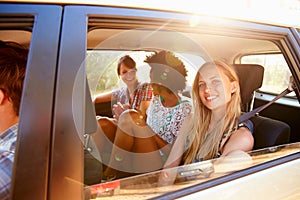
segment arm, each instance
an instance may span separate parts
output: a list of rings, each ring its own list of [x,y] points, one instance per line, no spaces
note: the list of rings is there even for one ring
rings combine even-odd
[[[163,168],[170,168],[179,166],[181,162],[183,154],[184,154],[187,134],[187,131],[190,126],[191,119],[190,121],[191,115],[188,115],[183,123],[179,133],[173,145],[169,155],[165,163]]]
[[[177,170],[172,170],[171,168],[179,166],[182,159],[182,156],[184,152],[184,148],[185,140],[184,134],[180,134],[176,139],[172,147],[169,155],[164,165],[163,169],[159,175],[158,182],[158,186],[162,186],[171,185],[173,184],[177,176]]]
[[[252,150],[254,143],[254,139],[251,132],[250,132],[248,128],[244,127],[241,127],[235,131],[231,136],[225,146],[222,152],[222,156],[218,159],[216,161],[214,164],[214,169],[216,173],[225,173],[229,172],[243,169],[248,167],[252,165],[252,159],[250,155],[247,152]]]
[[[115,99],[113,93],[114,92],[105,92],[107,93],[102,93],[96,96],[93,102],[95,103],[93,104],[97,103],[100,103],[107,102],[111,101]]]
[[[182,160],[184,151],[185,151],[185,147],[187,134],[187,126],[188,128],[191,120],[189,120],[190,116],[189,114],[184,122],[181,129],[180,128],[180,133],[177,137],[172,147],[168,157],[165,163],[162,171],[159,176],[158,182],[158,186],[172,185],[174,182],[177,176],[177,170],[169,169],[179,166]]]
[[[171,168],[179,166],[181,162],[183,153],[184,153],[185,138],[182,135],[185,135],[183,134],[182,134],[177,137],[172,147],[169,155],[165,163],[163,168]]]
[[[250,132],[248,128],[244,127],[240,127],[231,135],[222,152],[222,155],[226,156],[235,151],[242,151],[247,152],[252,150],[254,145],[254,139],[251,132]]]

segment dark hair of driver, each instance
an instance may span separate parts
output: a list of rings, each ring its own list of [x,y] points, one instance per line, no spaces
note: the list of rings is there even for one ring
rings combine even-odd
[[[17,116],[19,114],[19,110],[21,98],[22,94],[23,82],[25,75],[27,60],[28,50],[24,47],[14,42],[8,42],[0,41],[0,88],[3,92],[13,103],[13,107]]]

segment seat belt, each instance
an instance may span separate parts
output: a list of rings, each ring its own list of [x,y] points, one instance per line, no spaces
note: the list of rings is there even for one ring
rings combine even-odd
[[[238,118],[238,123],[239,123],[243,122],[247,120],[253,116],[266,108],[272,104],[277,100],[282,97],[291,92],[291,90],[289,90],[288,88],[286,89],[272,100],[273,101],[268,102],[268,103],[256,108],[256,109],[253,110],[242,115]]]
[[[293,91],[297,92],[296,93],[299,101],[299,92],[296,87],[294,83],[294,81],[292,77],[290,79],[289,87],[282,92],[269,102],[266,104],[256,108],[256,109],[253,110],[242,115],[238,118],[238,124],[247,120],[252,117],[256,114],[263,110],[272,104],[277,100],[291,92]]]

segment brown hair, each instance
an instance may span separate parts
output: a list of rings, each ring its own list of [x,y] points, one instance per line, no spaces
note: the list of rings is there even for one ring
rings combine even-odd
[[[128,55],[124,55],[126,56],[121,57],[118,62],[117,68],[117,72],[120,77],[121,71],[120,73],[121,68],[121,64],[123,63],[128,67],[131,69],[137,68],[136,67],[136,62]]]
[[[27,61],[28,50],[24,47],[15,42],[8,42],[0,41],[0,88],[4,93],[13,103],[13,107],[17,116],[19,114],[19,110],[22,93],[23,83],[24,80]]]

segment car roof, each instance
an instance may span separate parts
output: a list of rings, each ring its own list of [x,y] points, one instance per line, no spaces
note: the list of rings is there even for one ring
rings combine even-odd
[[[162,1],[158,0],[147,1],[127,0],[126,1],[120,0],[62,0],[59,1],[55,0],[2,0],[2,2],[34,3],[68,5],[87,5],[106,6],[132,8],[139,8],[149,10],[160,10],[176,12],[189,13],[197,15],[203,15],[248,21],[252,22],[290,27],[300,28],[300,24],[299,20],[300,16],[300,2],[298,1],[267,0],[263,1],[259,0],[229,0],[225,1],[215,0],[198,0],[196,4],[194,0],[186,0],[183,4],[181,0],[166,0]]]

